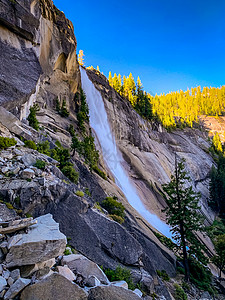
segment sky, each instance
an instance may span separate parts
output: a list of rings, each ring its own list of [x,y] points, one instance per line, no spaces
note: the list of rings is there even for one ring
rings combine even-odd
[[[144,89],[152,94],[159,94],[199,86],[212,86],[219,87],[225,84],[225,0],[122,0],[118,1],[86,0],[54,0],[54,4],[65,13],[66,17],[73,22],[75,35],[77,40],[77,54],[81,48],[84,52],[85,66],[99,67],[101,72],[108,77],[109,72],[128,76],[131,71],[135,79],[140,76]]]

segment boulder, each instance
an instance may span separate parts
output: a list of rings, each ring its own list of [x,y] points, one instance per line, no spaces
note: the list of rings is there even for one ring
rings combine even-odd
[[[22,173],[22,178],[25,179],[33,179],[35,177],[35,173],[32,169],[28,168],[26,169],[24,169]]]
[[[76,279],[76,277],[74,273],[66,266],[58,266],[57,269],[58,269],[58,273],[66,278],[71,281],[77,280]]]
[[[65,249],[67,240],[64,234],[59,231],[59,225],[53,220],[52,215],[48,214],[35,219],[37,220],[37,224],[33,225],[28,229],[28,233],[19,234],[12,237],[9,242],[8,247],[9,251],[6,257],[6,261],[7,267],[12,267],[28,265],[35,264],[45,261],[63,254]]]
[[[84,282],[84,284],[88,287],[93,287],[101,285],[101,282],[97,279],[99,278],[97,278],[93,275],[89,276]]]
[[[26,286],[30,284],[31,280],[29,279],[19,278],[9,289],[6,293],[4,297],[4,300],[7,300],[12,299],[22,291]]]
[[[41,270],[46,269],[44,270],[49,271],[52,266],[54,266],[55,262],[55,258],[54,258],[43,262],[31,265],[23,266],[21,267],[21,271],[22,277],[26,277],[25,278],[30,276],[35,272],[39,270]]]
[[[139,289],[135,289],[133,292],[141,298],[143,294]]]
[[[139,299],[141,298],[131,291],[123,288],[110,285],[111,286],[99,286],[90,290],[88,300],[133,300],[141,300]]]
[[[26,167],[29,167],[35,164],[37,159],[37,156],[33,155],[35,154],[28,153],[21,157],[21,160]]]
[[[14,281],[15,281],[20,278],[20,270],[18,269],[14,269],[16,270],[11,271],[10,276],[13,280]]]
[[[108,284],[109,282],[108,278],[107,277],[104,273],[98,266],[98,265],[93,262],[84,256],[79,254],[71,254],[73,255],[63,256],[62,263],[61,261],[62,265],[66,265],[74,272],[78,274],[83,276],[85,279],[92,275],[94,275],[98,280],[104,284]]]
[[[128,289],[128,285],[126,281],[113,281],[115,282],[111,282],[110,285],[117,286],[118,287],[122,287],[126,289]]]
[[[33,285],[28,286],[22,293],[20,300],[45,300],[47,299],[50,300],[66,300],[64,299],[73,300],[87,300],[87,298],[86,294],[78,285],[74,284],[70,281],[64,277],[56,273],[55,273],[45,279],[40,281]]]
[[[7,285],[7,281],[5,280],[6,279],[1,276],[0,277],[0,293]]]
[[[12,221],[7,224],[8,226],[4,228],[0,228],[0,233],[2,234],[6,234],[13,233],[17,231],[21,230],[37,223],[37,220],[33,220],[33,218],[27,218],[25,219]],[[1,221],[0,224],[1,226]]]

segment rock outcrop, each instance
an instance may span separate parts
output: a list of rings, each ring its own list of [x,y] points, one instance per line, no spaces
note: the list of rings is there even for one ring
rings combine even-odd
[[[29,228],[27,233],[23,234],[19,234],[15,236],[9,241],[8,246],[9,251],[6,257],[6,261],[7,267],[14,267],[19,266],[36,264],[58,256],[63,254],[66,246],[66,236],[59,232],[59,227],[57,223],[53,220],[51,215],[49,213],[48,215],[42,216],[36,219],[37,224],[33,225]]]
[[[64,97],[68,103],[73,100],[73,95],[76,91],[79,83],[79,75],[78,66],[76,58],[76,40],[74,35],[72,23],[66,19],[64,14],[56,8],[51,0],[29,1],[14,1],[0,0],[0,45],[1,49],[0,78],[0,104],[12,111],[22,119],[28,115],[30,105],[38,99],[45,99],[43,103],[49,105],[49,101],[53,101],[57,97]]]

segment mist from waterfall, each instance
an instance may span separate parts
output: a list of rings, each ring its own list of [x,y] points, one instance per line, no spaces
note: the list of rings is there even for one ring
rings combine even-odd
[[[86,95],[86,99],[89,107],[90,123],[91,128],[93,129],[99,141],[102,150],[102,154],[105,162],[112,173],[115,179],[117,185],[125,195],[128,201],[133,208],[150,224],[167,237],[171,238],[172,235],[170,231],[170,227],[165,223],[158,217],[147,210],[141,200],[135,187],[130,180],[128,175],[122,165],[124,161],[121,154],[117,148],[116,144],[115,139],[111,130],[108,119],[103,100],[100,92],[96,89],[94,85],[88,77],[87,73],[84,69],[80,67],[81,74],[82,88]]]

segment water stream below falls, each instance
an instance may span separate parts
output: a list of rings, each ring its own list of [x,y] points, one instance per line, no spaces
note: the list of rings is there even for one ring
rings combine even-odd
[[[126,197],[131,206],[150,224],[167,237],[171,238],[171,234],[169,226],[165,223],[158,217],[147,210],[141,200],[135,187],[132,183],[128,175],[122,165],[124,161],[121,154],[117,148],[116,144],[115,139],[111,130],[108,119],[103,100],[101,95],[89,78],[86,72],[83,68],[80,68],[81,74],[82,87],[86,95],[86,99],[89,107],[90,125],[94,131],[100,143],[104,160],[114,177],[117,185],[122,191]]]

